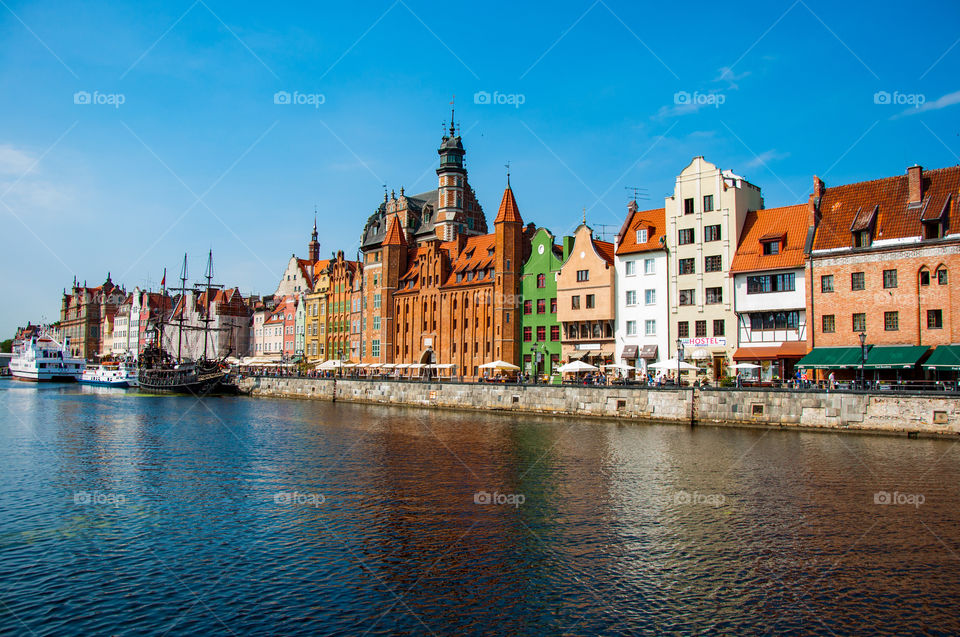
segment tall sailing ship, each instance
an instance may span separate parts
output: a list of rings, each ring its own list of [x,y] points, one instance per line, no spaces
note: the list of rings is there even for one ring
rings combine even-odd
[[[153,393],[172,393],[202,396],[233,394],[238,393],[238,388],[231,378],[225,360],[230,353],[229,349],[222,357],[208,356],[209,334],[211,330],[210,305],[211,291],[223,287],[212,283],[213,273],[212,250],[208,257],[203,311],[201,317],[202,327],[185,325],[185,307],[181,306],[178,318],[172,322],[165,321],[162,315],[157,322],[156,341],[141,352],[139,361],[138,380],[141,390]],[[203,353],[193,361],[183,355],[184,332],[201,331],[203,338]],[[177,349],[175,355],[164,348],[163,337],[164,327],[177,328]],[[181,273],[180,302],[182,306],[186,303],[187,259],[185,254]]]

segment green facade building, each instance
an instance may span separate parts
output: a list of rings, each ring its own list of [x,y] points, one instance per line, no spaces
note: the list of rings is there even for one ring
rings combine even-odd
[[[543,227],[535,232],[532,242],[530,257],[524,265],[521,280],[522,305],[521,340],[521,365],[523,372],[535,377],[549,375],[560,365],[561,349],[560,325],[557,319],[557,283],[556,278],[561,266],[573,244],[573,237],[565,237],[562,245],[556,245],[554,236]]]

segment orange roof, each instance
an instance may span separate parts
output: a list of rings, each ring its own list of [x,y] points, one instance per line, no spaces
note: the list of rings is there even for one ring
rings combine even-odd
[[[596,251],[607,263],[612,265],[614,262],[614,244],[611,242],[597,240],[593,239],[593,244]]]
[[[511,222],[523,223],[512,190],[508,184],[504,192],[498,213],[494,223]]]
[[[490,260],[488,252],[496,247],[496,234],[486,234],[467,238],[464,248],[451,263],[451,272],[444,286],[455,286],[474,285],[482,281],[491,282],[491,279],[475,279],[468,282],[465,277],[458,283],[455,276],[458,271],[462,272],[485,268]]]
[[[813,244],[813,250],[822,250],[853,247],[853,230],[867,228],[872,224],[874,228],[873,241],[923,236],[921,219],[936,219],[948,207],[948,228],[960,228],[960,206],[955,202],[960,194],[960,165],[922,172],[922,200],[920,206],[909,206],[909,183],[907,174],[875,180],[825,188],[819,206],[821,217]]]
[[[387,231],[384,239],[381,245],[402,245],[406,243],[405,237],[400,223],[399,215],[395,213],[388,221]]]
[[[730,272],[738,272],[768,270],[803,267],[805,263],[804,247],[808,230],[808,212],[806,204],[748,211],[745,218],[740,240],[730,268]],[[763,254],[763,242],[779,241],[780,245],[778,254]]]
[[[629,213],[625,223],[618,237],[619,244],[617,245],[616,254],[621,255],[656,250],[662,250],[663,246],[660,242],[660,237],[664,236],[665,222],[665,208],[643,211],[633,211]],[[637,231],[645,228],[648,230],[646,243],[637,244]]]

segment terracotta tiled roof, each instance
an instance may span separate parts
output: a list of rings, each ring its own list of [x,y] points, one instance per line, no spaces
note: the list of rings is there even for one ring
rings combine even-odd
[[[480,282],[492,282],[488,277],[481,280],[475,279],[467,282],[465,276],[461,282],[456,281],[456,272],[464,272],[484,268],[491,264],[491,258],[488,254],[489,250],[495,248],[496,234],[486,234],[467,238],[464,249],[451,262],[451,273],[443,286],[455,286],[474,285]]]
[[[402,245],[406,243],[405,237],[403,232],[398,214],[394,214],[388,221],[387,231],[384,239],[381,245]]]
[[[804,246],[808,229],[808,212],[806,204],[748,211],[744,222],[740,240],[730,268],[730,272],[758,271],[802,267],[805,262]],[[780,248],[778,254],[763,255],[763,242],[780,239]]]
[[[619,243],[615,254],[622,255],[655,250],[662,250],[663,246],[660,242],[660,237],[664,236],[665,224],[665,208],[643,211],[630,211],[618,238]],[[641,244],[637,243],[636,231],[644,228],[648,230],[647,242]]]
[[[960,209],[956,202],[960,189],[960,165],[922,172],[922,200],[920,206],[909,206],[909,184],[907,175],[898,176],[825,188],[819,206],[821,218],[813,244],[813,250],[822,250],[853,247],[852,231],[865,224],[859,223],[876,208],[873,241],[918,237],[923,233],[921,219],[937,219],[946,205],[950,206],[948,224],[951,231],[960,227]]]
[[[607,263],[612,265],[614,262],[614,244],[611,242],[596,240],[594,238],[593,243],[594,247],[597,252]]]
[[[504,192],[498,213],[494,223],[509,222],[515,222],[522,223],[522,219],[519,212],[512,190],[508,184]]]

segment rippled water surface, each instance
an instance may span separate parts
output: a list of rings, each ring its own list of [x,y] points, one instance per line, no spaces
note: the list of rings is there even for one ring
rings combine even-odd
[[[154,397],[74,386],[35,386],[0,380],[0,634],[343,634],[747,634],[960,633],[960,470],[954,441],[593,422],[266,399]]]

